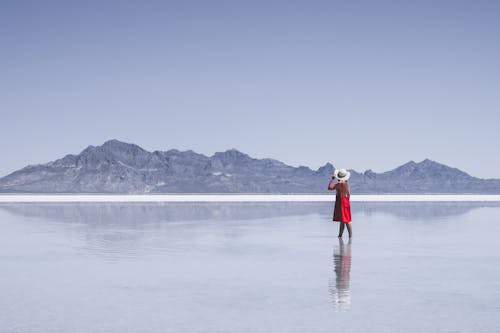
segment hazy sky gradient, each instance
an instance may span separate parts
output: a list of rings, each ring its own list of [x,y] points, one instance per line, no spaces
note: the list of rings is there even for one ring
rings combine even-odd
[[[295,166],[304,165],[315,169],[329,161],[336,166],[363,170],[386,171],[410,160],[432,159],[461,169],[475,176],[500,178],[499,132],[500,112],[500,1],[230,1],[2,1],[0,5],[0,113],[0,177],[28,164],[44,163],[71,153],[78,153],[88,145],[99,145],[112,138],[135,143],[148,150],[189,149],[208,155],[234,147],[257,158],[271,157]]]

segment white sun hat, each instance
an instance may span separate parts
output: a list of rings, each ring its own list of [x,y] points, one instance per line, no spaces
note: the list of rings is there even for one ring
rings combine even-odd
[[[345,169],[336,169],[334,172],[334,177],[335,177],[340,180],[347,180],[350,178],[351,174],[350,172]]]

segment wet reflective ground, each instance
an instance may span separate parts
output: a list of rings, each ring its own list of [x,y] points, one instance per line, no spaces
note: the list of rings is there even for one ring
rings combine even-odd
[[[330,332],[335,330],[353,332],[494,332],[498,330],[500,299],[500,205],[475,203],[353,203],[354,240],[337,239],[338,225],[330,222],[332,205],[323,203],[228,203],[104,204],[2,204],[0,208],[0,332]]]

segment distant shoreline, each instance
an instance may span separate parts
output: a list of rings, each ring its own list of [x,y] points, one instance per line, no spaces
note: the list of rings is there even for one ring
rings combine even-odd
[[[335,198],[335,194],[218,194],[0,194],[0,203],[55,203],[72,202],[76,203],[83,202],[145,202],[143,203],[152,202],[332,202]],[[351,195],[351,201],[356,202],[500,202],[500,195],[455,194],[371,194],[369,195]]]

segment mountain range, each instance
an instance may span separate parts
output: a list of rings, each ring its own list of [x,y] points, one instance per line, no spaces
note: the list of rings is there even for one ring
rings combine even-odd
[[[77,155],[67,155],[60,159],[47,163],[27,166],[0,179],[0,192],[7,193],[325,193],[327,186],[335,167],[329,162],[315,171],[305,166],[294,167],[273,159],[257,159],[234,149],[208,156],[190,151],[169,150],[149,152],[134,144],[114,140],[110,140],[99,146],[89,146]],[[500,179],[482,179],[474,177],[460,170],[427,159],[418,163],[411,161],[392,170],[380,174],[369,170],[361,173],[351,169],[351,192],[360,194],[383,193],[478,193],[485,194],[500,193]]]

